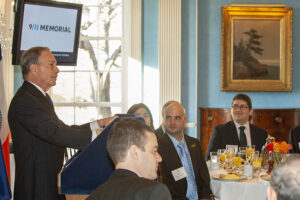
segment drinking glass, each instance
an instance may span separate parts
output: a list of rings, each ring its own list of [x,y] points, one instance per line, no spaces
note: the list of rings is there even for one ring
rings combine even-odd
[[[241,157],[245,162],[246,160],[246,147],[239,147],[240,158]]]
[[[248,145],[246,149],[246,156],[247,162],[251,163],[252,159],[251,156],[251,152],[255,152],[255,145]]]
[[[252,152],[252,162],[253,172],[254,178],[258,178],[256,179],[258,180],[260,172],[261,172],[262,164],[262,157],[260,155],[259,151],[254,151],[256,152]]]
[[[240,166],[242,163],[242,159],[239,155],[241,154],[239,153],[238,152],[237,156],[233,157],[233,165],[236,166]]]
[[[226,149],[218,149],[218,153],[221,163],[225,163],[225,153]]]
[[[211,164],[211,168],[212,170],[219,169],[219,160],[218,153],[216,152],[210,152],[210,159],[211,163],[209,164]]]
[[[231,157],[234,157],[236,153],[235,150],[235,148],[231,146],[227,146],[226,149],[227,152],[229,153]]]
[[[232,152],[227,150],[225,150],[225,170],[228,171],[232,171],[233,165],[233,161]]]

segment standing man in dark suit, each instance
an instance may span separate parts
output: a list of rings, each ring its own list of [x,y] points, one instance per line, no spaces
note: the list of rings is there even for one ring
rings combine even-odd
[[[80,126],[69,126],[65,124],[57,117],[51,100],[46,92],[53,86],[56,85],[56,79],[59,72],[55,58],[47,47],[33,47],[23,53],[21,60],[22,71],[24,82],[12,100],[9,108],[8,117],[9,124],[12,136],[16,166],[14,196],[14,200],[52,200],[65,199],[64,195],[58,195],[57,178],[58,174],[62,167],[65,147],[82,149],[88,144],[97,136],[95,131],[101,127],[108,125],[115,117],[107,118],[95,121],[89,124],[85,124]]]
[[[290,144],[294,147],[288,152],[293,153],[300,153],[300,126],[298,126],[296,127],[292,129],[291,128],[289,139],[289,144]]]
[[[163,124],[167,132],[158,140],[159,147],[158,151],[162,157],[163,160],[161,165],[163,181],[168,187],[174,200],[184,199],[187,200],[210,199],[212,195],[210,188],[210,179],[208,170],[203,154],[199,140],[191,137],[183,133],[184,127],[187,121],[187,120],[183,106],[178,102],[174,101],[166,107],[164,114]]]
[[[213,133],[210,139],[207,150],[206,157],[208,160],[210,157],[210,152],[217,152],[218,149],[225,149],[227,145],[235,145],[239,147],[244,146],[251,145],[255,145],[256,150],[260,151],[265,143],[268,135],[265,129],[255,126],[249,123],[249,118],[252,114],[253,110],[252,109],[252,103],[250,97],[244,94],[238,94],[232,99],[231,114],[233,120],[225,124],[219,125],[213,128]]]
[[[158,182],[152,181],[157,178],[158,163],[162,160],[160,155],[157,153],[158,146],[156,137],[152,129],[143,123],[133,118],[125,118],[120,120],[120,122],[116,122],[108,136],[107,143],[107,150],[114,164],[116,169],[108,180],[93,191],[87,199],[90,200],[165,200],[171,200],[171,196],[166,186]]]

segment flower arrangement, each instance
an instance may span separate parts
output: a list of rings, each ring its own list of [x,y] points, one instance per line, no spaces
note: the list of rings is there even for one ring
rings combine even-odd
[[[283,142],[278,141],[280,142],[274,142],[274,141],[266,145],[266,150],[270,152],[278,152],[286,154],[288,151],[288,150],[292,149],[292,145],[291,144],[287,144],[284,140]]]
[[[273,141],[268,144],[267,144],[265,148],[269,153],[270,158],[274,161],[274,165],[277,166],[286,155],[288,151],[288,150],[292,149],[292,145],[290,144],[288,144],[284,141],[279,141],[277,142]]]

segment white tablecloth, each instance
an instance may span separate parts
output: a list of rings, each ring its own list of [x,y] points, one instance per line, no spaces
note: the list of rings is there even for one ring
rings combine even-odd
[[[260,179],[258,180],[250,180],[237,182],[231,181],[216,180],[212,178],[211,179],[211,189],[214,195],[216,200],[266,200],[267,198],[267,187],[269,186],[269,182]],[[211,170],[210,173],[211,176],[222,173],[224,173],[224,170]]]

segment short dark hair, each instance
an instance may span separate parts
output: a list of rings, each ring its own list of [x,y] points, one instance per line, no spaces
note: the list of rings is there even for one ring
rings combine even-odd
[[[154,131],[153,118],[152,114],[149,108],[143,103],[139,103],[137,104],[132,105],[129,109],[128,108],[127,114],[134,114],[139,108],[143,108],[148,112],[150,119],[150,126]]]
[[[271,174],[270,184],[275,191],[277,195],[277,200],[291,200],[300,199],[300,167],[299,169],[300,163],[300,155],[291,155],[287,157],[286,161],[283,162],[274,169]]]
[[[132,118],[124,118],[117,122],[115,123],[112,128],[108,136],[107,143],[107,150],[111,158],[115,165],[120,162],[124,161],[124,159],[126,155],[128,150],[132,145],[136,145],[137,147],[143,151],[145,151],[145,145],[147,141],[147,137],[146,132],[153,132],[153,130],[148,126],[144,123],[136,119]]]
[[[39,58],[42,52],[45,51],[49,51],[51,50],[47,47],[41,47],[37,46],[39,47],[33,47],[25,51],[22,55],[20,63],[22,70],[23,79],[26,80],[26,76],[27,76],[30,70],[30,65],[33,64],[39,64]]]
[[[250,97],[245,94],[238,94],[234,96],[232,101],[232,105],[234,101],[237,100],[242,100],[246,102],[250,111],[252,108],[252,102]]]

